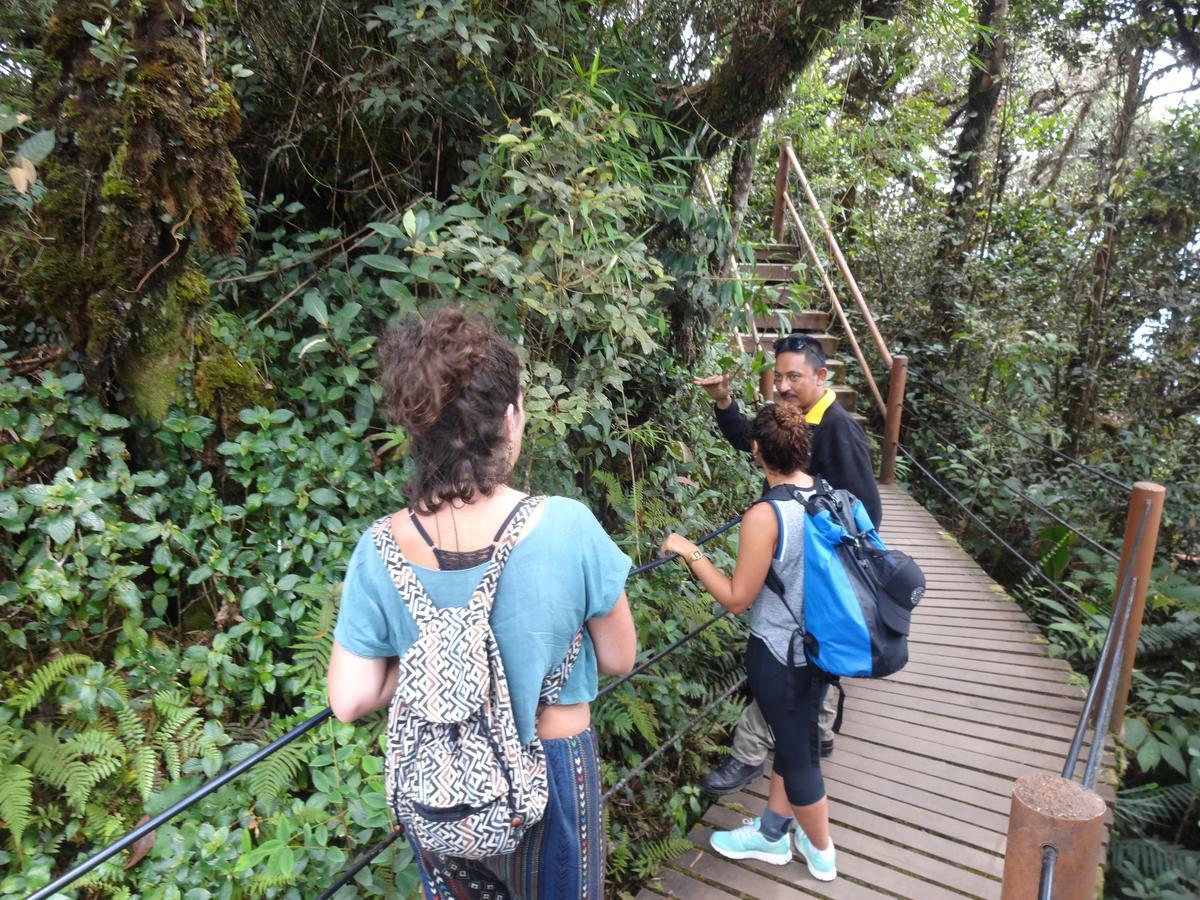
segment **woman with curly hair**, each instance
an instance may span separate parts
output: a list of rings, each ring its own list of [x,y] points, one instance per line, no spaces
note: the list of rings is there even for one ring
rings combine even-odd
[[[508,483],[520,451],[525,421],[515,348],[481,318],[444,308],[426,318],[414,317],[386,333],[378,350],[384,404],[391,420],[408,431],[413,473],[403,490],[408,504],[365,533],[354,551],[345,577],[328,678],[331,705],[337,718],[347,723],[389,705],[398,694],[401,661],[418,636],[412,597],[403,595],[378,547],[383,540],[390,556],[398,552],[410,568],[435,608],[465,607],[489,571],[494,551],[501,568],[490,616],[521,746],[540,740],[546,763],[548,799],[543,817],[525,832],[514,852],[481,860],[442,856],[420,845],[409,829],[427,898],[602,898],[605,855],[597,750],[588,704],[597,694],[597,673],[621,674],[633,667],[637,638],[623,586],[631,564],[584,505],[565,497],[531,498]],[[557,673],[556,698],[545,704],[545,685]],[[435,683],[417,690],[450,691],[455,685]]]

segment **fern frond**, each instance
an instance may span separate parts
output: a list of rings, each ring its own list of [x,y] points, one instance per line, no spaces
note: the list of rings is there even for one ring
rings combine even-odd
[[[170,779],[174,781],[178,780],[181,776],[182,759],[179,747],[176,743],[166,743],[161,746],[165,765]]]
[[[651,877],[659,870],[664,863],[690,850],[693,846],[690,841],[682,838],[669,838],[654,842],[648,842],[642,845],[637,855],[634,865],[635,874],[644,879]]]
[[[168,715],[171,711],[190,707],[189,695],[184,691],[176,689],[158,691],[154,696],[153,701],[154,708],[162,715]]]
[[[312,752],[311,744],[307,743],[294,742],[287,745],[260,763],[251,771],[250,780],[252,793],[259,799],[274,799],[287,792],[295,783],[296,777],[307,762]]]
[[[65,742],[65,751],[74,758],[85,756],[123,759],[126,755],[126,748],[117,737],[109,731],[98,728],[93,728],[75,735]]]
[[[645,698],[630,694],[622,694],[621,701],[628,711],[633,724],[641,735],[648,743],[653,744],[657,742],[656,728],[657,724],[657,716],[653,704]]]
[[[35,725],[33,734],[24,758],[29,767],[37,776],[50,785],[61,788],[65,782],[65,770],[73,757],[65,748],[57,730],[52,729],[42,722]]]
[[[128,829],[128,824],[123,817],[95,803],[91,803],[86,806],[85,812],[87,820],[87,833],[95,839],[104,843],[108,843],[125,833]]]
[[[131,705],[127,703],[118,709],[116,715],[120,730],[120,737],[128,749],[134,749],[145,743],[146,733],[145,725],[138,710]]]
[[[1138,637],[1138,654],[1163,653],[1185,647],[1194,647],[1200,636],[1200,614],[1190,611],[1180,611],[1165,623],[1144,623]]]
[[[86,762],[79,759],[68,764],[65,773],[65,789],[68,802],[82,808],[90,798],[96,785],[115,774],[121,767],[121,760],[114,758],[103,758]]]
[[[302,635],[293,646],[293,669],[303,685],[307,684],[327,671],[333,643],[333,630],[336,619],[337,606],[332,598],[326,598],[319,608],[307,616],[304,623]]]
[[[1117,836],[1113,841],[1111,850],[1114,866],[1131,870],[1141,876],[1156,880],[1166,876],[1196,882],[1200,877],[1200,851],[1191,850],[1176,844],[1150,838],[1124,838]]]
[[[19,716],[24,716],[42,701],[53,686],[67,676],[80,669],[93,663],[91,658],[81,654],[67,654],[45,664],[30,677],[27,684],[9,700]]]
[[[155,734],[155,740],[160,742],[179,738],[180,734],[185,730],[187,724],[191,722],[198,722],[198,712],[195,707],[187,706],[177,707],[171,706],[162,710],[163,718]]]
[[[32,792],[33,774],[23,766],[14,763],[0,766],[0,819],[10,832],[14,849],[19,848],[22,835],[31,819],[33,797]]]
[[[1167,786],[1147,785],[1118,791],[1115,812],[1116,821],[1121,831],[1143,833],[1155,827],[1177,825],[1200,792],[1191,784],[1181,783]]]
[[[292,873],[274,874],[260,873],[252,877],[248,884],[248,894],[253,897],[265,897],[275,888],[288,886],[295,883],[298,878]]]
[[[613,474],[602,470],[592,472],[592,478],[606,488],[606,498],[609,504],[614,507],[621,507],[626,505],[626,499],[619,481]]]
[[[144,801],[148,800],[153,793],[158,773],[157,756],[154,746],[149,745],[143,745],[134,752],[132,759],[132,767],[134,772],[139,793]]]

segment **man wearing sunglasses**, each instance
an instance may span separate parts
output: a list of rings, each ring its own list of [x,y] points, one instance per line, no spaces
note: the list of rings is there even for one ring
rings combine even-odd
[[[796,403],[804,410],[811,432],[810,474],[823,477],[834,489],[846,489],[861,500],[877,528],[882,520],[881,501],[864,432],[837,401],[834,391],[826,386],[825,355],[819,343],[806,334],[795,332],[775,341],[774,382],[777,403]],[[750,703],[739,721],[728,759],[702,779],[701,786],[711,794],[724,794],[737,790],[762,775],[766,756],[773,746],[772,734],[756,704]],[[695,378],[695,384],[704,388],[715,404],[716,421],[724,437],[738,450],[750,452],[750,421],[729,391],[729,376],[722,374]],[[819,720],[822,758],[831,755],[833,748],[832,723],[837,709],[833,691],[829,691]]]

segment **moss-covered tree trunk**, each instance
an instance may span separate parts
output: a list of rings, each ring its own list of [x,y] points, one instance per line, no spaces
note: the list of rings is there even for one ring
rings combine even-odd
[[[968,56],[971,72],[961,116],[963,122],[951,161],[951,186],[948,197],[944,230],[936,255],[936,274],[930,293],[931,311],[947,346],[961,326],[958,302],[962,283],[962,270],[974,229],[983,155],[990,135],[1004,77],[1007,40],[1005,32],[1009,0],[978,0],[978,37]]]
[[[118,2],[110,19],[85,0],[60,0],[46,34],[46,69],[37,75],[45,122],[57,132],[57,146],[45,173],[48,194],[38,209],[39,231],[47,237],[46,248],[24,278],[39,318],[56,318],[79,353],[91,388],[99,392],[114,384],[123,389],[134,411],[160,419],[176,394],[181,365],[192,357],[203,332],[199,329],[210,287],[190,258],[194,245],[220,253],[232,252],[246,221],[236,167],[229,145],[239,130],[239,112],[230,87],[215,76],[205,48],[205,21],[180,0],[154,0],[148,3]]]

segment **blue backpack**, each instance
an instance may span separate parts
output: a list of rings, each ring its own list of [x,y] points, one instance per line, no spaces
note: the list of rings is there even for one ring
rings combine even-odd
[[[787,600],[786,587],[772,568],[765,584],[782,598],[802,632],[806,660],[833,678],[840,677],[884,677],[899,671],[908,661],[907,639],[911,614],[925,591],[925,577],[915,562],[904,552],[888,549],[879,536],[862,503],[846,490],[834,490],[823,479],[817,479],[816,491],[806,499],[795,486],[781,485],[766,491],[762,500],[794,500],[805,505],[803,609],[799,617]]]

